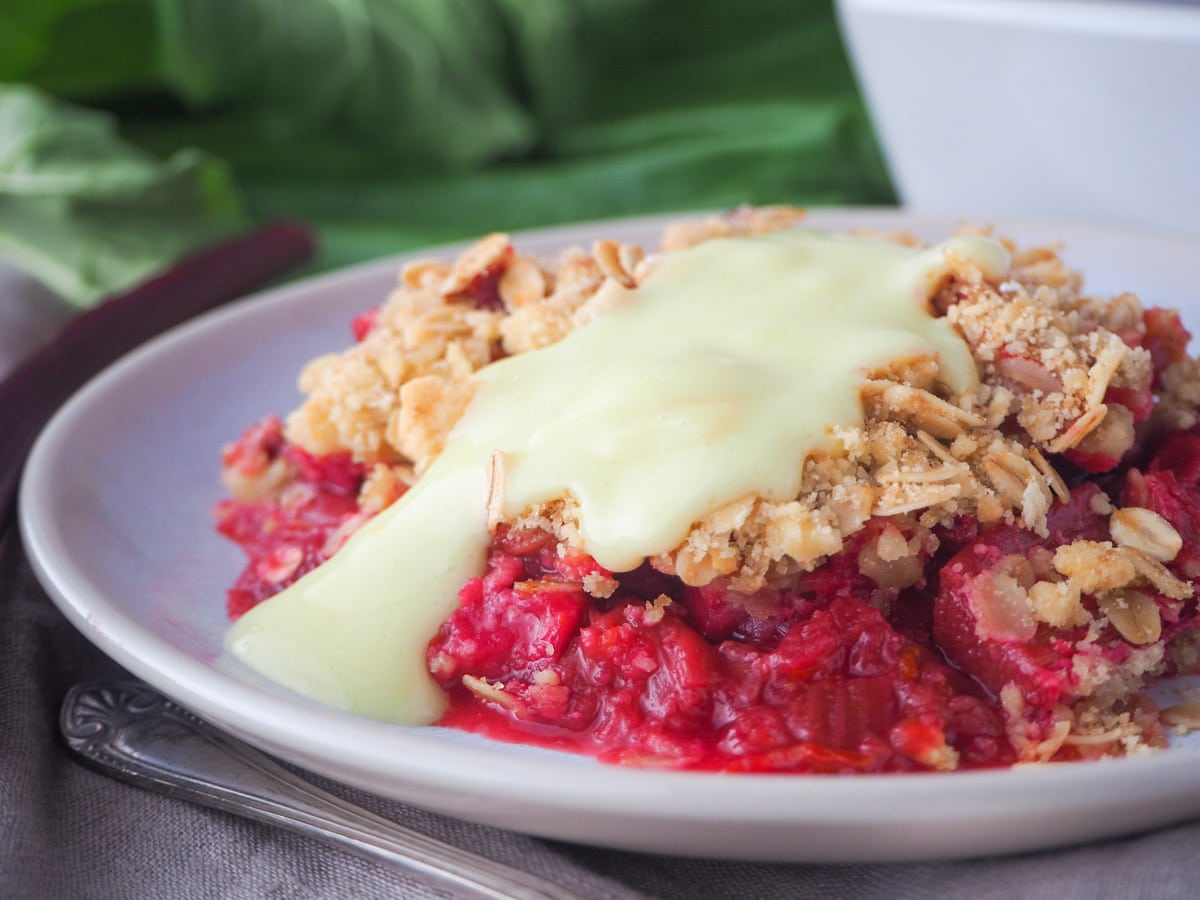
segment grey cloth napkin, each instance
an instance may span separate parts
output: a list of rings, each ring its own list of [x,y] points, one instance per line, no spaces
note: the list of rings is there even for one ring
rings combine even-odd
[[[309,839],[119,783],[76,763],[57,737],[57,711],[65,691],[77,681],[129,677],[69,624],[37,584],[15,534],[10,533],[0,549],[0,897],[7,898],[396,898],[445,896],[426,882]],[[1179,898],[1200,896],[1200,821],[1119,840],[1017,857],[895,865],[773,865],[641,855],[551,842],[453,820],[322,782],[352,801],[462,847],[548,878],[586,898],[1048,898]]]

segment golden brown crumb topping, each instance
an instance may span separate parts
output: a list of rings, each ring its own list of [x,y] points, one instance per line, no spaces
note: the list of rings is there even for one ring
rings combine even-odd
[[[1055,247],[1019,249],[1008,242],[1015,263],[1005,282],[993,283],[967,260],[958,260],[932,302],[959,329],[974,355],[982,383],[977,395],[945,396],[934,358],[904,358],[873,374],[863,387],[864,426],[839,432],[838,449],[807,460],[801,494],[786,503],[750,496],[713,511],[694,525],[685,543],[652,562],[694,586],[728,575],[737,591],[752,592],[775,572],[810,569],[835,552],[872,517],[911,514],[925,530],[967,514],[985,523],[1003,520],[1044,535],[1049,505],[1069,492],[1047,457],[1072,450],[1118,457],[1134,442],[1133,418],[1125,406],[1104,402],[1110,389],[1145,390],[1152,375],[1149,354],[1121,339],[1144,330],[1138,298],[1126,293],[1107,299],[1083,294],[1080,276],[1063,264]],[[366,338],[349,350],[313,360],[299,378],[306,400],[287,420],[287,438],[315,454],[342,450],[375,467],[364,490],[365,505],[378,509],[427,468],[473,396],[472,372],[498,358],[551,345],[605,310],[592,300],[607,277],[636,288],[655,262],[642,248],[605,240],[545,262],[516,252],[505,235],[492,234],[451,262],[425,261],[409,264]],[[794,226],[804,214],[790,207],[763,207],[673,225],[666,230],[659,253],[680,250],[717,237],[757,234]],[[1125,538],[1127,546],[1097,554],[1116,589],[1138,579],[1179,592],[1153,565],[1157,555]],[[1200,372],[1189,359],[1168,369],[1159,415],[1175,424],[1193,419],[1200,396]],[[569,544],[578,542],[575,506],[568,500],[528,511],[515,524],[544,526]],[[1045,621],[1066,622],[1080,618],[1070,590],[1048,585],[1034,594]],[[896,546],[878,553],[879,578],[902,579],[905,553]],[[1162,544],[1161,526],[1129,514],[1120,526]],[[496,308],[479,307],[476,292],[483,280],[495,286]],[[887,235],[888,239],[916,245],[909,235]]]

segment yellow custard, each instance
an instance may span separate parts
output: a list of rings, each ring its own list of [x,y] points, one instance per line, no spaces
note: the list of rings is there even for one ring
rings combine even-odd
[[[975,365],[965,344],[946,319],[932,317],[927,302],[955,258],[973,261],[989,278],[1002,279],[1010,264],[1007,250],[992,240],[968,236],[921,251],[874,240],[795,230],[754,237],[715,240],[661,258],[647,279],[632,291],[610,280],[602,289],[608,311],[555,345],[488,365],[477,373],[478,391],[438,459],[407,494],[361,529],[336,556],[289,588],[245,614],[226,638],[231,653],[268,677],[315,699],[365,716],[410,724],[431,723],[444,709],[445,697],[426,670],[425,646],[456,607],[459,587],[482,571],[487,546],[489,489],[504,516],[513,518],[532,505],[570,496],[578,502],[585,549],[610,571],[629,571],[648,556],[678,547],[694,522],[721,505],[752,493],[780,501],[797,495],[805,458],[830,444],[833,429],[862,424],[861,386],[867,372],[894,359],[920,353],[938,356],[941,380],[956,393],[975,386]]]

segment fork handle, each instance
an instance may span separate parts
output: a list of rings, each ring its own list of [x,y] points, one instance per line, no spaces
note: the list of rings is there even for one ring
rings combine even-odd
[[[507,900],[575,897],[558,885],[479,856],[393,822],[321,789],[256,749],[214,727],[138,681],[106,684],[79,684],[68,691],[61,708],[60,725],[68,746],[87,762],[110,775],[133,784],[318,838],[439,881],[463,896]]]

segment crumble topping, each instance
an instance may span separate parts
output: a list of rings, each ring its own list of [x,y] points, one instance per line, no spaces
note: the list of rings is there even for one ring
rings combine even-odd
[[[1021,248],[1002,240],[1013,255],[1013,268],[1002,283],[992,283],[969,259],[951,259],[951,277],[936,291],[931,305],[957,326],[970,348],[982,379],[978,393],[946,397],[935,358],[920,356],[895,360],[863,384],[864,426],[839,431],[836,451],[815,455],[805,463],[801,493],[787,502],[747,496],[698,520],[683,544],[651,562],[693,586],[729,575],[738,591],[753,592],[775,574],[815,568],[874,516],[914,514],[925,531],[967,514],[984,523],[1009,521],[1045,537],[1047,512],[1055,497],[1066,500],[1069,488],[1046,457],[1071,451],[1117,459],[1134,443],[1134,417],[1127,406],[1104,402],[1112,390],[1149,395],[1152,367],[1149,352],[1122,339],[1145,333],[1137,297],[1126,293],[1107,299],[1083,294],[1081,277],[1062,262],[1055,247]],[[422,261],[409,264],[362,341],[343,353],[318,357],[303,370],[298,383],[308,398],[287,420],[287,440],[317,455],[346,450],[372,470],[361,501],[378,510],[430,465],[474,393],[472,373],[492,361],[556,342],[603,311],[592,300],[607,277],[635,289],[657,258],[641,248],[605,239],[546,261],[519,254],[505,235],[492,233],[452,262]],[[765,206],[668,226],[659,252],[675,252],[718,237],[760,234],[801,224],[803,210]],[[1190,359],[1168,368],[1160,417],[1186,421],[1200,402],[1200,372]],[[513,524],[542,527],[569,543],[579,542],[576,509],[569,499],[529,511]],[[917,247],[914,237],[892,234],[879,237]],[[260,488],[233,485],[235,496]],[[1000,429],[1015,416],[1018,432]],[[1114,590],[1133,580],[1112,578]],[[1157,572],[1151,582],[1171,584]]]

